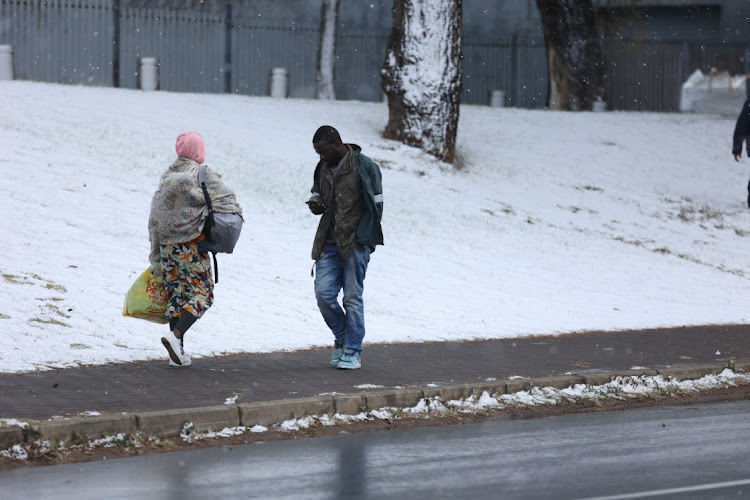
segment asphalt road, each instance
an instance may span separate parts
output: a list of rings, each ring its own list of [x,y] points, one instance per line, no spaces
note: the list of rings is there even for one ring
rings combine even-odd
[[[750,498],[750,401],[593,413],[526,420],[496,420],[480,424],[356,434],[218,448],[60,466],[31,468],[0,472],[0,490],[6,498],[96,499],[101,498],[177,498],[186,499],[265,498],[325,499],[442,498],[572,499],[577,498]]]

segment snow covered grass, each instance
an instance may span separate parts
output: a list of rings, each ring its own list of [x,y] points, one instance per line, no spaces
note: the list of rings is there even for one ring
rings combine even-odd
[[[7,231],[0,274],[0,374],[142,360],[168,360],[159,339],[164,326],[120,316],[125,292],[148,264],[147,220],[150,200],[160,175],[174,158],[174,139],[181,130],[196,129],[207,139],[207,162],[236,189],[247,223],[234,255],[219,255],[220,276],[214,307],[190,330],[185,349],[194,359],[230,353],[283,351],[330,345],[331,336],[320,316],[313,295],[310,250],[317,220],[306,208],[316,158],[310,142],[313,132],[325,122],[339,128],[345,141],[358,143],[382,167],[385,202],[383,225],[386,244],[373,254],[366,281],[367,342],[452,341],[573,332],[748,322],[747,291],[750,286],[750,213],[745,205],[748,168],[733,161],[730,154],[734,117],[643,113],[569,113],[463,106],[457,139],[461,170],[452,169],[420,151],[380,137],[388,115],[385,103],[338,102],[204,94],[187,94],[69,86],[14,81],[0,83],[0,173],[0,208]]]

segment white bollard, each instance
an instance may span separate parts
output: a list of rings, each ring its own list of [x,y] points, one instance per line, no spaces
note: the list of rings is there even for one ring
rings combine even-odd
[[[158,59],[151,57],[143,57],[140,61],[140,89],[147,91],[153,91],[158,89],[158,82],[159,78],[158,69]]]
[[[288,95],[288,71],[284,68],[273,68],[271,72],[270,97],[286,98]]]
[[[492,90],[490,96],[490,107],[505,107],[505,92],[502,90]]]
[[[13,49],[11,45],[0,45],[0,80],[14,80],[13,65]]]
[[[595,112],[601,112],[606,111],[607,107],[607,105],[606,101],[601,100],[601,98],[597,98],[597,99],[592,105],[592,111]]]

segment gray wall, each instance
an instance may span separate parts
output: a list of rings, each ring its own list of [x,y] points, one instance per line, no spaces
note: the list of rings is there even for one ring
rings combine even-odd
[[[0,43],[14,45],[17,78],[62,83],[137,88],[138,60],[149,55],[160,59],[160,84],[162,90],[194,92],[231,92],[254,95],[267,94],[271,69],[280,66],[289,69],[290,97],[313,98],[321,0],[233,0],[206,2],[187,0],[0,0]],[[695,69],[717,68],[744,71],[744,55],[749,43],[750,0],[701,2],[688,0],[594,0],[603,15],[614,9],[626,13],[631,26],[610,28],[604,45],[610,65],[609,102],[616,109],[674,110],[678,108],[680,83]],[[463,104],[488,104],[491,90],[504,90],[506,105],[533,108],[544,107],[547,95],[547,64],[540,19],[535,0],[464,0]],[[391,26],[391,0],[340,1],[335,88],[339,99],[382,100],[379,75]],[[224,63],[228,48],[231,55],[231,66]],[[226,4],[231,4],[232,17],[228,20]],[[112,49],[119,32],[119,48]],[[119,18],[114,7],[121,5]]]
[[[715,9],[720,12],[718,23],[717,32],[704,33],[711,41],[734,44],[746,44],[750,42],[750,0],[637,0],[592,0],[596,8],[615,8],[639,10],[639,9],[664,11],[673,10],[677,16],[680,10],[684,10],[701,7]],[[677,31],[664,30],[660,32],[664,39],[681,39],[686,35],[685,31],[690,29],[689,25],[676,18],[673,25],[678,27]],[[694,29],[687,36],[700,37],[699,29],[704,27],[706,23],[713,24],[714,20],[700,18],[694,20]]]

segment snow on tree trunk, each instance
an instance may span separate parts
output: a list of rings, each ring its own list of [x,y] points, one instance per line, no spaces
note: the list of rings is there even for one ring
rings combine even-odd
[[[549,85],[548,108],[558,110],[591,110],[594,101],[605,98],[604,83],[605,65],[594,12],[591,0],[536,0],[541,15],[547,51],[549,68]]]
[[[462,0],[393,0],[393,24],[385,59],[381,72],[384,90],[388,99],[389,121],[383,133],[384,138],[392,139],[420,148],[446,162],[450,163],[454,160],[461,91],[462,9]]]
[[[338,16],[339,0],[323,0],[321,10],[321,32],[316,75],[316,99],[335,100],[334,79],[335,55],[336,28]]]

